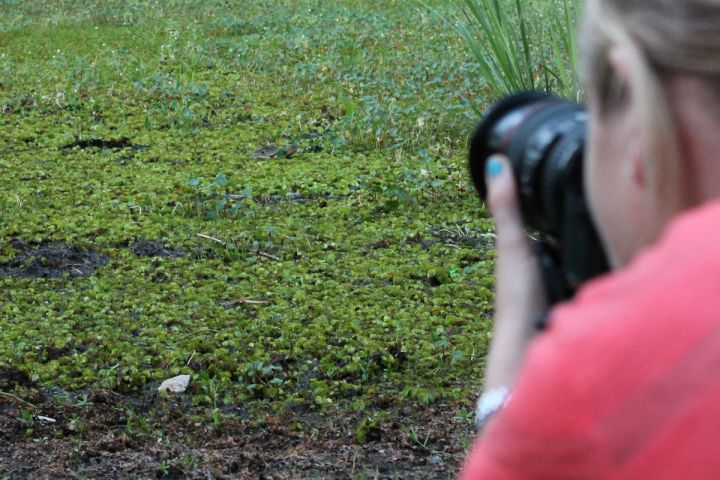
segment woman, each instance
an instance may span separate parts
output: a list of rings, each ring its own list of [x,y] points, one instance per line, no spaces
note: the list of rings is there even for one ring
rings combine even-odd
[[[583,73],[587,88],[590,129],[586,161],[586,188],[593,215],[614,272],[586,285],[573,301],[552,310],[549,327],[536,337],[532,322],[543,309],[540,275],[518,212],[514,180],[507,159],[495,156],[487,164],[488,203],[496,222],[498,259],[495,330],[486,372],[482,430],[461,474],[460,479],[720,479],[720,0],[587,0],[581,37]]]

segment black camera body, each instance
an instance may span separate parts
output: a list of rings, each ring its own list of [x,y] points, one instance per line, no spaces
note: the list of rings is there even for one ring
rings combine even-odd
[[[550,304],[570,298],[581,284],[593,277],[608,271],[608,262],[590,214],[583,183],[583,163],[587,126],[587,112],[582,104],[566,101],[541,92],[525,92],[505,98],[492,107],[479,124],[472,138],[469,156],[469,169],[476,190],[482,199],[486,198],[485,165],[488,157],[496,153],[505,154],[510,160],[518,184],[519,200],[526,226],[539,234],[535,245],[542,268]]]

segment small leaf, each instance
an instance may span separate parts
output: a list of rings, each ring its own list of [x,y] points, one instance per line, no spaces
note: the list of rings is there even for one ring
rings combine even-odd
[[[215,179],[215,184],[221,187],[225,187],[229,182],[227,178],[223,173],[218,173]]]

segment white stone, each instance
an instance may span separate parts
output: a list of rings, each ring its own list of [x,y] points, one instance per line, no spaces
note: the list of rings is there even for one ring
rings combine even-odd
[[[190,379],[190,375],[181,375],[165,380],[158,388],[158,392],[169,391],[177,393],[182,393],[187,389]]]

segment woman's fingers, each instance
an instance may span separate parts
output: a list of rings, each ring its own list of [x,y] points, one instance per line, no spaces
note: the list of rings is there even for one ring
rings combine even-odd
[[[507,244],[511,249],[513,246],[522,248],[526,245],[529,247],[519,205],[516,185],[512,169],[508,158],[503,155],[493,155],[487,160],[486,169],[487,203],[495,222],[498,241],[503,243],[497,247],[502,249]]]
[[[519,203],[515,179],[509,161],[505,156],[495,155],[488,160],[486,169],[487,203],[495,222],[497,239],[496,246],[496,289],[494,329],[494,335],[486,372],[486,388],[503,385],[512,385],[521,363],[526,346],[535,333],[534,322],[546,307],[545,297],[539,265],[526,233]]]

